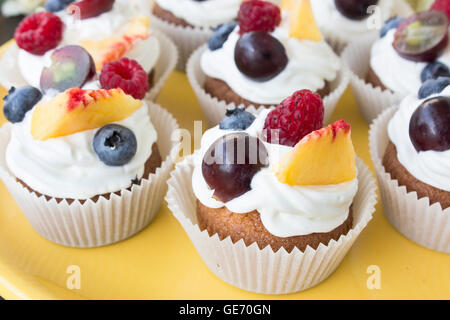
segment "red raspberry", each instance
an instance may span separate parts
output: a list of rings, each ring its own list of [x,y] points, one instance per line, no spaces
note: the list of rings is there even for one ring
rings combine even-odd
[[[126,93],[132,96],[136,99],[143,99],[148,91],[149,87],[148,75],[137,61],[131,59],[123,58],[117,61],[108,63],[103,67],[100,76],[100,83],[103,89],[110,89],[121,88]]]
[[[62,39],[64,25],[61,19],[51,12],[39,12],[27,17],[20,23],[15,32],[15,40],[20,48],[30,53],[37,55],[43,55],[49,50],[56,48]]]
[[[432,6],[431,5],[431,10],[435,10],[444,12],[450,20],[450,1],[446,0],[436,0]]]
[[[264,129],[264,134],[267,142],[271,142],[272,136],[271,130],[278,129],[279,140],[279,144],[293,147],[305,136],[314,131],[323,128],[324,108],[322,100],[319,95],[308,90],[302,90],[296,92],[291,96],[287,98],[275,109],[269,113],[266,119]]]
[[[238,14],[238,19],[240,30],[240,34],[255,31],[260,31],[271,32],[280,24],[281,20],[281,13],[279,7],[267,1],[255,0],[249,0],[251,1],[246,1],[241,4]]]

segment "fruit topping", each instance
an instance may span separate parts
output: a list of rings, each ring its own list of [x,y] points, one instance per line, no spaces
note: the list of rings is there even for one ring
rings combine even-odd
[[[69,15],[73,15],[75,18],[83,20],[86,19],[96,17],[108,11],[112,10],[115,0],[82,0],[72,4],[67,7],[67,11]]]
[[[450,2],[447,0],[435,0],[433,4],[430,9],[440,11],[446,14],[449,19],[450,19]]]
[[[45,10],[48,11],[52,12],[56,12],[64,10],[67,6],[73,2],[75,1],[73,0],[47,0],[45,4]]]
[[[386,21],[380,31],[380,37],[384,37],[390,30],[395,29],[396,29],[401,22],[403,22],[404,18],[398,17],[392,17]]]
[[[237,21],[231,21],[227,23],[225,23],[216,28],[213,34],[208,43],[208,45],[209,49],[213,51],[222,48],[223,45],[227,40],[229,36],[233,31],[237,25]]]
[[[129,129],[123,126],[116,124],[108,124],[97,131],[94,137],[93,144],[93,148],[99,159],[108,166],[122,166],[130,162],[137,152],[137,140],[135,134]]]
[[[36,106],[33,115],[31,130],[32,137],[37,140],[45,140],[58,137],[70,135],[75,133],[98,128],[110,123],[120,121],[128,117],[142,106],[142,102],[126,94],[121,89],[103,90],[83,90],[79,88],[72,88],[58,95],[50,101],[42,102]]]
[[[436,151],[445,151],[450,149],[450,97],[434,97],[423,102],[412,115],[409,126],[409,133],[412,144],[418,152],[431,150]]]
[[[291,96],[287,98],[275,109],[270,112],[266,118],[265,122],[263,135],[266,141],[270,143],[279,143],[279,144],[293,147],[304,137],[314,131],[323,127],[324,109],[322,100],[319,95],[308,90],[302,90],[296,92]],[[279,141],[273,141],[277,139],[278,137]]]
[[[104,66],[100,75],[100,83],[103,89],[108,89],[121,88],[126,93],[140,100],[144,98],[149,88],[148,75],[137,61],[125,58],[123,58],[117,61],[108,63]]]
[[[136,17],[126,25],[124,30],[121,34],[99,41],[94,41],[88,40],[82,41],[81,45],[91,54],[94,60],[97,71],[101,71],[103,67],[106,63],[116,61],[120,59],[134,47],[136,41],[149,38],[149,34],[150,18],[143,16]]]
[[[241,35],[248,32],[256,31],[260,31],[271,32],[280,24],[281,20],[281,13],[279,7],[272,3],[268,1],[254,0],[249,0],[251,1],[246,1],[241,4],[238,14],[238,21],[240,29],[239,31]]]
[[[267,33],[262,31],[257,31],[255,32],[247,33],[240,37],[240,38],[236,44],[234,55],[237,68],[246,76],[256,81],[262,82],[267,81],[275,77],[284,70],[288,62],[288,58],[284,47],[279,40]]]
[[[62,39],[64,25],[61,19],[51,12],[39,12],[26,17],[19,25],[16,30],[14,35],[17,45],[22,49],[32,54],[38,55],[42,55],[58,46]]]
[[[26,113],[30,110],[40,101],[42,97],[42,93],[38,89],[31,86],[27,86],[19,88],[12,87],[9,91],[8,95],[3,98],[4,104],[3,111],[6,119],[12,123],[22,122],[24,118]]]
[[[247,111],[243,108],[234,108],[236,109],[226,111],[226,116],[220,123],[220,129],[225,130],[245,130],[250,127],[256,118],[254,115]]]
[[[209,149],[206,153],[203,159],[202,168],[203,177],[210,188],[214,190],[214,196],[219,200],[223,202],[227,202],[242,195],[251,190],[251,182],[254,175],[264,167],[268,166],[268,153],[262,141],[245,133],[242,132],[229,134],[217,140]]]
[[[282,1],[280,5],[281,10],[285,10],[289,11],[291,10],[292,0],[282,0]]]
[[[419,90],[418,96],[421,100],[422,99],[429,97],[430,95],[437,94],[441,93],[446,87],[450,85],[450,78],[446,77],[440,77],[442,78],[428,80],[424,83],[423,84]]]
[[[343,120],[340,120],[331,125],[311,133],[305,137],[295,146],[293,150],[286,154],[274,168],[274,172],[279,181],[292,186],[299,185],[333,185],[343,183],[355,179],[357,174],[355,160],[355,153],[351,138],[351,130],[350,125]]]
[[[70,45],[58,49],[53,52],[51,56],[52,63],[50,67],[45,67],[41,73],[40,86],[43,92],[46,92],[51,89],[60,92],[62,92],[70,88],[78,87],[82,87],[89,79],[93,78],[96,73],[94,62],[89,53],[82,47],[75,45]]]
[[[421,75],[421,81],[424,82],[431,79],[436,79],[440,77],[450,77],[450,69],[444,64],[440,62],[437,61],[427,64],[426,67],[422,70]]]
[[[319,28],[316,22],[313,11],[311,5],[310,0],[297,0],[291,4],[291,8],[289,20],[289,36],[292,38],[296,38],[302,40],[309,40],[318,42],[322,41],[323,38]]]
[[[371,15],[369,8],[371,6],[377,5],[379,1],[377,0],[335,0],[335,4],[338,11],[344,16],[350,19],[355,20],[362,20],[366,18]]]
[[[446,48],[448,40],[448,19],[446,15],[439,11],[424,11],[416,14],[406,19],[399,25],[395,34],[393,46],[397,53],[402,57],[409,60],[420,62],[431,62],[437,59]]]

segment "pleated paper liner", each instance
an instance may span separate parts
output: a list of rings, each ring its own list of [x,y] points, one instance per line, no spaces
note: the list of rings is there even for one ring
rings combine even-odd
[[[443,210],[440,204],[436,203],[430,206],[430,199],[426,197],[419,199],[416,192],[407,192],[406,186],[399,186],[398,181],[391,178],[391,176],[385,169],[382,162],[389,140],[387,129],[388,123],[397,110],[396,105],[384,111],[373,123],[370,129],[370,150],[377,176],[383,206],[385,214],[390,222],[401,234],[420,245],[430,249],[446,253],[450,253],[450,208]]]
[[[152,29],[151,32],[158,39],[160,46],[160,55],[158,60],[154,69],[155,73],[155,78],[153,87],[149,91],[146,96],[147,100],[155,101],[162,89],[169,76],[173,71],[177,64],[179,57],[178,49],[174,44],[171,39],[159,31]],[[151,52],[147,53],[151,55]]]
[[[59,203],[53,198],[48,200],[43,196],[38,197],[35,193],[31,192],[20,184],[8,169],[5,159],[5,151],[9,141],[12,125],[9,123],[0,128],[0,177],[35,230],[42,236],[51,241],[65,246],[83,248],[104,246],[124,240],[136,234],[146,227],[154,218],[158,212],[166,190],[166,182],[173,167],[173,160],[177,157],[180,147],[179,143],[171,140],[172,132],[178,128],[177,122],[166,110],[148,101],[150,117],[158,133],[157,144],[163,160],[161,167],[138,185],[134,185],[130,190],[122,190],[120,195],[112,194],[109,200],[101,196],[96,202],[88,200],[82,204],[78,201],[69,204],[64,200]]]
[[[248,291],[267,294],[288,294],[308,289],[322,282],[334,272],[361,232],[367,225],[372,218],[376,202],[376,188],[375,181],[367,166],[363,164],[361,160],[357,161],[358,168],[359,190],[353,202],[354,226],[347,234],[340,237],[337,241],[333,240],[327,245],[322,244],[315,250],[308,246],[304,253],[295,248],[289,255],[283,247],[275,253],[269,246],[262,250],[254,243],[247,247],[242,240],[233,243],[229,237],[221,241],[216,233],[212,238],[206,230],[202,232],[197,224],[196,209],[196,199],[192,190],[193,156],[189,156],[182,162],[178,163],[168,182],[169,188],[166,198],[169,207],[186,232],[209,269],[218,277],[229,284]]]
[[[152,27],[159,30],[172,39],[179,51],[179,60],[176,68],[181,71],[185,71],[187,62],[192,52],[209,40],[213,33],[212,28],[198,27],[187,27],[179,26],[161,19],[152,14],[151,17],[152,23]]]
[[[155,36],[158,40],[160,45],[160,56],[154,68],[154,84],[147,94],[146,99],[154,101],[156,99],[169,76],[175,68],[178,60],[178,50],[171,40],[165,35],[159,31],[151,29],[151,36]],[[13,85],[27,85],[26,81],[21,77],[20,72],[18,75],[18,59],[19,49],[15,43],[12,43],[0,58],[0,76],[3,78],[1,82],[7,85],[7,89]],[[148,54],[152,54],[150,51]]]
[[[204,45],[193,53],[188,62],[187,69],[188,78],[193,89],[197,97],[208,122],[210,126],[214,126],[218,124],[226,114],[226,110],[235,108],[237,106],[233,103],[227,103],[212,96],[204,90],[205,75],[201,68],[200,63],[201,56],[206,49],[207,51],[207,46]],[[331,93],[323,99],[325,110],[324,122],[326,123],[330,120],[331,116],[348,85],[348,73],[343,67],[337,77],[331,84]],[[252,106],[258,108],[259,106]]]
[[[375,87],[371,84],[364,81],[369,70],[370,62],[371,48],[378,36],[376,37],[368,38],[362,41],[352,43],[345,49],[341,56],[342,60],[349,70],[350,84],[360,111],[366,122],[370,124],[376,117],[386,109],[400,102],[404,96],[398,93],[395,93],[389,90],[383,90],[379,87]]]

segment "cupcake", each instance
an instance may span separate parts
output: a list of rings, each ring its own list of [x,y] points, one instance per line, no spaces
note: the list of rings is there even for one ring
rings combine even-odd
[[[236,18],[241,0],[210,0],[206,1],[186,0],[156,0],[152,9],[152,18],[156,28],[168,35],[176,44],[180,51],[180,60],[177,68],[181,70],[185,69],[186,61],[194,50],[206,42],[210,37],[214,29],[220,25]]]
[[[450,253],[450,78],[440,78],[436,80],[428,80],[419,91],[419,96],[411,95],[407,97],[397,106],[387,110],[377,118],[371,129],[370,137],[372,157],[376,168],[386,215],[391,222],[400,232],[413,241],[432,249],[444,252]]]
[[[316,20],[320,28],[324,34],[334,45],[340,49],[344,48],[346,44],[356,41],[360,41],[374,36],[378,31],[377,27],[380,22],[388,19],[394,10],[394,3],[403,3],[403,0],[398,1],[390,0],[333,0],[311,0],[311,2]],[[284,1],[285,4],[290,1]]]
[[[302,0],[292,7],[290,17],[282,17],[279,7],[267,1],[251,0],[242,3],[237,22],[229,22],[217,29],[209,41],[208,48],[202,47],[195,52],[188,63],[188,76],[209,122],[213,125],[217,124],[224,115],[226,110],[239,106],[261,106],[270,107],[278,104],[287,96],[295,92],[299,86],[319,93],[325,100],[326,119],[327,121],[346,86],[346,76],[341,70],[340,59],[325,41],[316,25],[309,0]]]
[[[145,72],[135,61],[124,59],[105,66],[102,73],[100,83],[119,86],[111,89],[95,87],[98,82],[92,82],[93,89],[82,89],[75,87],[64,89],[65,85],[80,78],[80,74],[95,73],[95,67],[90,63],[89,55],[82,47],[68,46],[58,50],[58,57],[64,57],[53,69],[43,70],[43,76],[47,89],[44,93],[32,86],[12,87],[4,100],[4,115],[9,122],[0,129],[0,176],[30,222],[39,234],[56,243],[73,247],[94,247],[106,245],[123,240],[139,232],[149,224],[158,212],[164,193],[164,186],[179,146],[169,138],[178,126],[170,114],[155,104],[135,97],[147,79]],[[115,75],[128,74],[131,80],[127,82]],[[119,87],[126,84],[129,95]],[[77,69],[77,74],[71,74],[70,69]]]
[[[387,21],[380,32],[380,38],[372,44],[368,41],[365,45],[358,44],[349,46],[342,55],[343,59],[349,66],[353,73],[351,81],[359,106],[365,118],[369,122],[375,118],[381,111],[399,102],[407,95],[416,94],[423,83],[429,79],[435,79],[440,76],[449,76],[450,54],[450,46],[448,42],[448,18],[446,14],[440,11],[431,10],[418,13],[406,18],[396,17]]]
[[[274,109],[261,108],[254,114],[239,108],[230,110],[219,125],[205,132],[201,144],[201,149],[177,166],[169,182],[169,191],[167,197],[169,207],[185,229],[210,269],[223,280],[248,291],[276,294],[297,292],[313,286],[324,280],[339,264],[360,232],[371,219],[375,201],[375,186],[367,167],[356,159],[351,139],[350,125],[342,120],[323,128],[324,107],[320,96],[308,90],[296,92]]]
[[[149,80],[148,90],[154,89],[150,94],[151,98],[155,98],[165,80],[176,64],[177,54],[176,50],[172,43],[163,35],[151,33],[149,29],[150,21],[148,17],[140,15],[132,4],[124,0],[112,1],[102,1],[84,0],[69,4],[65,1],[48,1],[45,7],[47,11],[37,13],[25,18],[15,31],[15,43],[10,46],[0,60],[0,83],[5,89],[14,86],[30,85],[37,88],[41,86],[41,74],[44,69],[51,67],[60,48],[70,45],[77,45],[86,49],[91,56],[95,64],[96,72],[100,72],[106,64],[123,58],[127,58],[138,62],[146,73]]]

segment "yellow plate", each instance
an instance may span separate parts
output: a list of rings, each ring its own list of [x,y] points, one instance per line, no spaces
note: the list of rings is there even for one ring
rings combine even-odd
[[[183,230],[164,204],[154,222],[140,234],[119,244],[97,249],[70,249],[53,244],[39,236],[31,227],[4,186],[0,182],[0,295],[7,299],[205,299],[395,299],[403,298],[421,299],[450,299],[450,256],[423,248],[404,238],[387,222],[379,203],[373,220],[357,241],[337,271],[328,279],[316,287],[301,293],[284,296],[266,296],[246,292],[228,285],[216,277],[208,270]],[[157,101],[175,115],[181,126],[192,131],[194,120],[205,120],[199,106],[184,74],[174,71]],[[368,148],[368,128],[358,112],[352,93],[348,90],[341,101],[333,119],[344,118],[352,124],[353,138],[357,153],[367,164],[371,164]],[[370,275],[366,272],[370,266],[378,266],[381,289],[374,289],[366,284]],[[76,287],[79,274],[80,288]],[[2,124],[5,118],[0,118]]]

